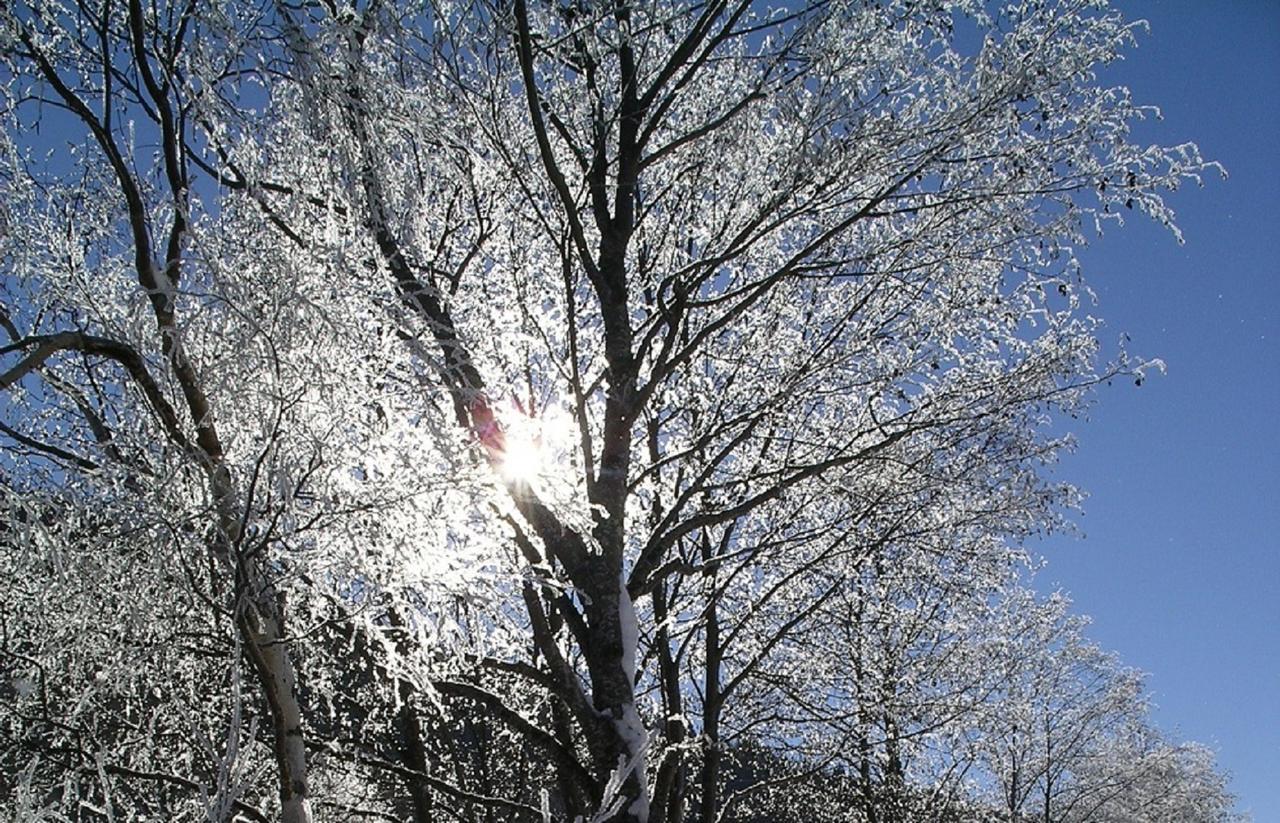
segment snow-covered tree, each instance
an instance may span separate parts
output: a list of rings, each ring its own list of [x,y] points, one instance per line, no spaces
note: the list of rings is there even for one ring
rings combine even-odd
[[[774,762],[839,783],[830,733],[885,756],[873,779],[907,795],[903,741],[928,731],[942,703],[967,716],[978,696],[927,691],[970,652],[955,636],[980,626],[985,593],[1007,581],[1017,539],[1054,526],[1075,492],[1041,473],[1063,443],[1046,432],[1050,413],[1079,411],[1096,383],[1148,367],[1122,353],[1102,358],[1073,246],[1129,209],[1172,226],[1162,194],[1206,171],[1194,146],[1139,147],[1128,130],[1149,112],[1093,75],[1132,41],[1134,28],[1102,2],[810,3],[639,1],[156,3],[71,0],[17,4],[3,11],[2,279],[3,501],[15,525],[4,533],[5,665],[21,698],[4,714],[4,754],[22,799],[61,813],[307,820],[369,817],[715,821],[772,784],[742,765]]]

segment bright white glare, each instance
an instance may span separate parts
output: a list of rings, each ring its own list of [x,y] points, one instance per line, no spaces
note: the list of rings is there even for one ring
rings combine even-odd
[[[573,430],[573,419],[557,405],[550,405],[539,418],[525,418],[506,429],[501,471],[506,481],[531,484],[551,473],[562,460],[570,444]]]
[[[528,483],[534,481],[541,475],[546,464],[544,449],[537,438],[527,436],[528,432],[509,432],[506,438],[501,467],[501,471],[507,480]]]

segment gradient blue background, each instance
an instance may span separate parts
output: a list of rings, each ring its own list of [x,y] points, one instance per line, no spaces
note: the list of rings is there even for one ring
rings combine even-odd
[[[1280,2],[1116,1],[1128,18],[1149,20],[1150,30],[1122,62],[1108,68],[1103,81],[1130,86],[1137,102],[1160,105],[1165,119],[1144,125],[1135,135],[1141,142],[1197,142],[1206,157],[1223,162],[1231,177],[1181,191],[1172,199],[1187,240],[1181,247],[1162,229],[1137,218],[1092,242],[1080,256],[1113,339],[1127,331],[1134,354],[1163,358],[1169,370],[1137,387],[1125,380],[1101,390],[1090,421],[1073,423],[1080,447],[1058,467],[1057,474],[1091,492],[1079,523],[1084,540],[1053,538],[1037,547],[1049,560],[1038,581],[1043,590],[1060,584],[1095,621],[1091,635],[1130,665],[1147,670],[1161,728],[1215,747],[1243,811],[1251,811],[1257,823],[1280,821],[1280,444],[1280,111]]]

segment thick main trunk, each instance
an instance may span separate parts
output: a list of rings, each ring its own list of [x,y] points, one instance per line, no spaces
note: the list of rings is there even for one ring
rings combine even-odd
[[[282,823],[311,823],[301,705],[298,698],[296,676],[288,648],[284,624],[275,591],[267,585],[242,601],[238,610],[237,624],[250,655],[268,703],[273,727],[273,739],[278,776]]]
[[[707,623],[705,631],[706,647],[706,660],[704,672],[704,694],[703,717],[704,752],[701,774],[700,820],[704,823],[716,823],[719,807],[719,786],[722,752],[719,736],[719,730],[722,701],[720,690],[721,650],[717,606],[712,601],[707,610]],[[709,559],[709,551],[704,544],[704,561]],[[710,588],[714,592],[714,577]]]
[[[606,758],[596,764],[596,777],[603,786],[617,779],[618,770],[625,772],[618,795],[621,799],[619,810],[607,819],[612,823],[647,823],[649,816],[649,797],[645,769],[646,730],[637,710],[634,689],[638,632],[633,605],[620,574],[608,582],[602,580],[587,590],[591,601],[586,610],[591,637],[589,647],[584,650],[591,682],[593,707],[608,721],[612,731]]]
[[[307,767],[301,703],[298,695],[297,680],[285,625],[283,594],[274,587],[264,562],[238,546],[242,522],[234,482],[219,453],[206,453],[210,460],[209,483],[218,519],[218,536],[210,550],[232,568],[235,579],[235,612],[237,629],[252,662],[258,682],[267,701],[273,729],[273,745],[277,769],[282,823],[311,823],[307,778]]]

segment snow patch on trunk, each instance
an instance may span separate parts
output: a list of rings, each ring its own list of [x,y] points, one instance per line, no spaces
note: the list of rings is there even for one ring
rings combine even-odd
[[[641,821],[647,821],[649,813],[648,789],[645,765],[645,757],[649,741],[648,733],[633,701],[622,706],[620,715],[614,721],[619,737],[626,745],[629,761],[618,765],[623,779],[634,770],[640,792],[627,809],[628,813]],[[620,577],[618,603],[619,623],[622,646],[622,665],[632,687],[636,681],[636,662],[639,637],[639,628],[633,602],[628,592],[624,577]]]
[[[626,813],[642,823],[648,822],[650,808],[645,763],[648,741],[648,737],[634,704],[630,703],[622,707],[620,716],[614,719],[614,725],[629,753],[619,756],[618,763],[605,785],[599,807],[587,823],[602,823],[611,819],[621,811],[625,800],[624,789],[633,773],[640,792],[626,808]],[[582,819],[578,817],[574,823],[582,823]]]
[[[633,602],[626,587],[625,579],[619,579],[619,587],[618,608],[623,660],[623,666],[632,686],[636,681],[636,660],[639,638],[639,628]]]

